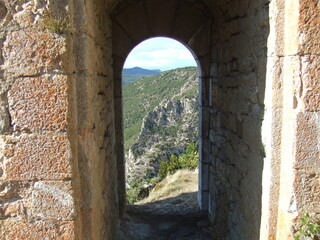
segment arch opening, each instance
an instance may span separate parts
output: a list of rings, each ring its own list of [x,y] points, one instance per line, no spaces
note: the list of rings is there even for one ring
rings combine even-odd
[[[166,198],[166,202],[187,200],[186,194],[189,200],[193,200],[192,204],[185,204],[197,209],[198,171],[198,145],[199,139],[198,128],[198,71],[195,60],[189,50],[180,43],[170,38],[157,37],[146,40],[135,47],[128,56],[124,65],[122,78],[123,86],[123,122],[126,175],[126,199],[128,204],[155,202]],[[165,177],[176,172],[180,177],[169,186],[168,181],[176,178],[176,176]],[[176,184],[175,190],[172,189],[172,184]],[[184,181],[180,181],[181,176]]]
[[[199,146],[199,182],[198,201],[201,209],[208,212],[215,230],[215,236],[222,238],[230,234],[237,235],[240,231],[243,236],[258,236],[259,232],[261,211],[261,184],[253,184],[256,182],[260,183],[262,177],[263,149],[261,137],[261,123],[263,118],[264,84],[265,80],[266,42],[268,31],[267,25],[261,24],[258,28],[254,28],[251,21],[246,21],[239,25],[240,17],[256,19],[256,11],[259,7],[253,4],[250,8],[237,10],[234,17],[227,15],[235,12],[222,11],[218,8],[229,9],[229,4],[224,5],[220,2],[210,4],[206,1],[161,1],[157,0],[145,1],[138,0],[131,3],[119,5],[112,13],[112,37],[114,89],[114,100],[116,136],[116,153],[118,172],[120,212],[125,208],[125,168],[122,144],[123,140],[122,131],[122,115],[118,112],[122,107],[121,77],[123,65],[129,53],[133,48],[144,40],[157,36],[163,36],[175,39],[192,50],[200,70],[199,83],[199,117],[199,133],[200,137]],[[264,40],[255,42],[252,34]],[[252,231],[246,231],[246,224],[252,225]]]
[[[184,65],[189,65],[193,66],[193,69],[188,69],[186,74],[192,74],[194,78],[193,72],[195,72],[197,76],[197,94],[199,97],[196,104],[198,112],[197,128],[198,134],[194,134],[192,142],[196,143],[199,156],[198,166],[199,172],[198,183],[197,192],[192,195],[197,195],[198,200],[196,201],[202,210],[206,210],[208,206],[206,197],[208,197],[207,193],[208,183],[209,176],[209,170],[203,171],[203,169],[209,166],[204,167],[203,164],[209,161],[202,158],[209,155],[202,153],[210,151],[203,142],[208,142],[207,135],[200,134],[201,130],[202,128],[208,129],[204,126],[209,124],[209,116],[203,114],[202,109],[203,103],[209,101],[202,99],[203,96],[208,97],[208,95],[201,94],[207,87],[203,87],[203,83],[207,82],[208,78],[202,78],[202,72],[201,63],[195,54],[187,44],[170,37],[151,37],[139,43],[133,48],[129,48],[127,53],[123,53],[123,57],[120,61],[116,61],[116,65],[120,64],[122,68],[115,66],[115,70],[121,70],[121,77],[117,78],[116,77],[115,96],[116,94],[115,109],[124,109],[123,96],[123,88],[119,93],[119,90],[123,83],[122,69],[128,66],[134,67],[143,61],[139,60],[130,60],[130,54],[142,44],[156,39],[163,42],[169,41],[169,47],[165,47],[153,53],[158,59],[153,68],[151,60],[147,62],[147,67],[153,69],[161,68],[161,70],[165,70],[183,66]],[[134,138],[127,137],[126,126],[122,125],[125,121],[125,116],[117,110],[115,118],[117,140],[116,148],[119,176],[122,176],[119,181],[119,202],[124,208],[128,200],[126,190],[128,187],[128,181],[132,181],[133,179],[128,180],[125,169],[129,172],[128,168],[128,164],[126,164],[126,159],[133,158],[134,154],[128,145],[133,144]],[[158,174],[160,165],[151,171],[147,171],[146,174],[152,177]],[[168,67],[162,66],[165,62],[163,61],[171,61],[176,57],[178,61],[171,67],[168,64]],[[175,152],[177,156],[187,150],[187,146],[186,143],[184,143],[180,150]],[[134,125],[135,131],[140,128],[141,125]],[[170,160],[169,150],[165,159]],[[167,60],[160,57],[167,55]],[[129,139],[130,142],[126,143],[125,139]],[[117,60],[119,60],[118,56],[113,57]],[[170,49],[170,47],[175,47],[177,49]],[[133,132],[129,129],[129,135]],[[187,60],[187,62],[182,62],[183,60]],[[177,54],[180,54],[177,58]]]

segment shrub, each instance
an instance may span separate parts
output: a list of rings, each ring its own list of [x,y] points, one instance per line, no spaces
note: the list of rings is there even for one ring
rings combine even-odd
[[[68,33],[69,29],[69,24],[68,17],[62,18],[60,18],[56,16],[52,13],[50,12],[46,12],[44,16],[44,25],[46,29],[53,33],[60,34],[64,34]]]
[[[139,200],[138,197],[140,190],[141,189],[135,188],[130,188],[132,189],[128,189],[126,192],[126,198],[127,204],[133,204]]]
[[[126,194],[127,204],[133,204],[141,199],[139,199],[139,194],[141,190],[142,190],[145,183],[144,179],[140,178],[134,178],[129,184],[131,188],[129,189],[127,189]]]
[[[320,219],[313,219],[308,213],[304,213],[301,218],[300,221],[301,225],[297,231],[297,232],[295,235],[295,240],[319,240],[320,238]]]
[[[143,178],[138,177],[134,179],[129,183],[130,187],[126,192],[127,198],[127,204],[133,204],[145,198],[149,191],[154,185],[156,189],[163,187],[158,183],[170,173],[174,173],[176,171],[180,169],[195,169],[198,164],[198,147],[197,143],[191,143],[186,147],[186,152],[179,156],[175,155],[171,155],[170,161],[163,161],[160,163],[159,172],[158,176],[153,177],[153,172],[149,170],[146,171],[146,175],[149,177]],[[146,189],[146,185],[149,186]]]
[[[192,143],[187,146],[186,151],[185,153],[179,156],[175,155],[171,155],[170,160],[168,161],[164,161],[160,163],[159,173],[159,177],[161,178],[165,178],[169,173],[173,173],[178,170],[181,169],[193,169],[197,167],[198,163],[198,147],[197,143]]]

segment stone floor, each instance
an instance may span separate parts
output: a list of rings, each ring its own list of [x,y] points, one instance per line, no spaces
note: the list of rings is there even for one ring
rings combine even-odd
[[[127,206],[127,210],[121,222],[120,231],[120,240],[197,240],[212,240],[210,221],[209,220],[206,213],[199,210],[193,207],[187,207],[183,205],[161,202],[157,202],[141,205],[133,205]]]

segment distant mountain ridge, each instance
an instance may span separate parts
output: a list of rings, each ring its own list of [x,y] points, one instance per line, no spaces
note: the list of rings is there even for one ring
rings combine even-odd
[[[122,74],[122,84],[125,85],[136,81],[144,77],[147,77],[159,74],[162,71],[155,69],[157,70],[152,70],[144,69],[139,67],[136,67],[132,68],[127,68],[123,69]]]
[[[123,73],[127,74],[142,75],[149,76],[161,73],[161,70],[157,69],[152,70],[140,68],[141,67],[135,67],[133,68],[125,68],[123,69]]]

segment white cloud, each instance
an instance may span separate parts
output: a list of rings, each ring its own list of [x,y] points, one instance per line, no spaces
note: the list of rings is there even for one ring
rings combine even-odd
[[[188,49],[178,42],[174,40],[168,38],[164,38],[155,38],[144,41],[135,48],[131,52],[126,60],[125,64],[125,68],[128,68],[137,66],[145,68],[160,68],[161,70],[170,69],[187,66],[195,66],[196,64],[194,59],[192,55]]]
[[[167,49],[162,49],[149,52],[141,52],[139,55],[140,57],[153,58],[157,59],[158,58],[162,59],[165,58],[187,59],[193,60],[193,57],[191,53],[186,49],[169,48]]]

